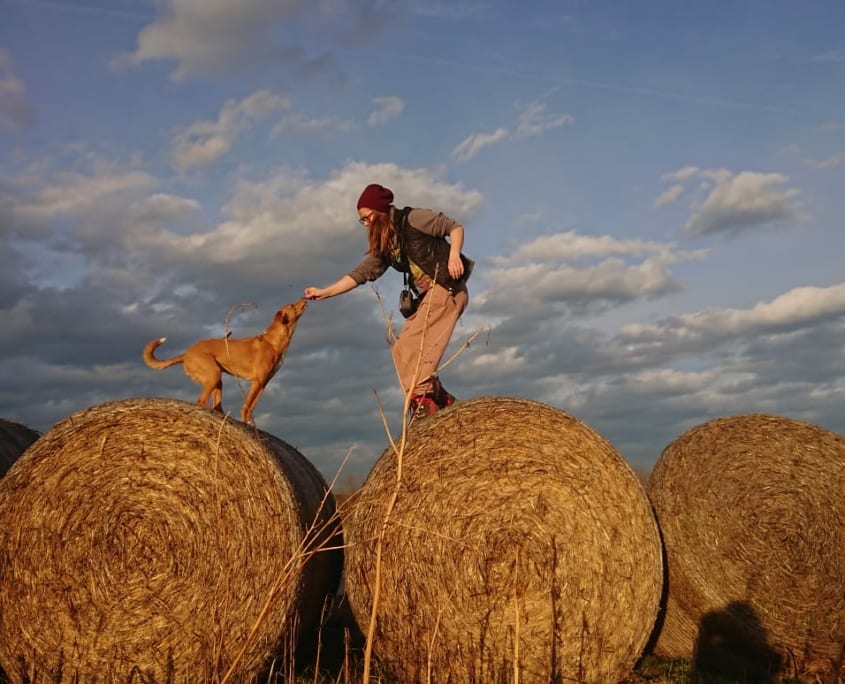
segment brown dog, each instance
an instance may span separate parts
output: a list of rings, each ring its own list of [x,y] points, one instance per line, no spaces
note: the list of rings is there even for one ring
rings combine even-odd
[[[268,383],[280,367],[299,319],[308,305],[308,300],[303,298],[294,303],[286,305],[277,311],[272,322],[260,335],[238,339],[205,339],[197,342],[180,355],[167,359],[156,359],[152,352],[167,338],[156,339],[148,343],[142,352],[143,359],[150,367],[160,370],[180,363],[184,364],[185,373],[203,387],[197,402],[200,406],[207,407],[209,396],[213,401],[213,409],[222,412],[222,372],[252,382],[241,409],[241,420],[246,423],[251,422],[253,410]]]

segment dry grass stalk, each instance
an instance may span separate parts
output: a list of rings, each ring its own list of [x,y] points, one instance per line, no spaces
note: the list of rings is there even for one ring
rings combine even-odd
[[[690,429],[664,449],[647,487],[661,526],[668,566],[670,610],[658,636],[655,652],[659,655],[688,658],[710,650],[717,659],[731,646],[746,651],[748,666],[786,673],[817,672],[832,667],[845,631],[845,437],[808,423],[774,415],[752,414],[716,419]],[[725,644],[720,656],[715,642]]]
[[[408,424],[403,418],[401,431],[398,443],[394,440],[387,424],[386,416],[380,406],[380,412],[391,450],[395,458],[395,480],[386,505],[374,548],[374,564],[372,598],[367,623],[363,664],[363,682],[369,682],[372,665],[373,646],[380,604],[382,585],[382,564],[384,537],[398,497],[402,481],[402,465],[407,436]],[[421,338],[414,371],[410,384],[410,389],[404,392],[403,416],[407,416],[411,405],[413,387],[418,383],[422,361],[424,346],[428,330],[428,321],[431,305],[431,299],[423,303],[425,318],[424,332]],[[387,340],[394,339],[392,319],[387,319]],[[396,367],[397,377],[400,371]]]
[[[391,446],[382,455],[344,516],[346,593],[356,618],[366,623],[373,610],[375,572],[380,572],[379,617],[371,640],[379,660],[401,681],[467,682],[472,681],[618,681],[632,669],[653,627],[661,594],[662,566],[658,529],[642,485],[615,449],[588,426],[561,411],[536,402],[504,397],[466,400],[413,425],[402,453],[402,476],[397,489],[397,453]]]
[[[1,479],[17,459],[41,434],[20,423],[0,418],[0,477]]]
[[[53,427],[27,451],[0,484],[0,647],[0,664],[12,681],[160,681],[251,681],[267,668],[275,654],[317,625],[326,595],[335,593],[341,569],[340,551],[323,550],[335,541],[334,502],[321,475],[299,452],[281,440],[189,403],[165,399],[132,399],[100,405],[78,413]]]

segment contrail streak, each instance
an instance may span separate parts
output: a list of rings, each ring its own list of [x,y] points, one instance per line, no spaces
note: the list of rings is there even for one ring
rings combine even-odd
[[[713,106],[741,108],[764,110],[782,113],[797,113],[797,110],[775,105],[725,99],[716,97],[696,96],[633,85],[620,84],[586,79],[568,78],[545,74],[532,73],[501,67],[468,63],[433,57],[422,56],[405,53],[383,51],[383,54],[396,58],[425,63],[435,64],[452,68],[458,67],[475,71],[509,76],[525,80],[534,80],[564,86],[575,86],[684,101]]]
[[[52,9],[82,13],[110,16],[127,19],[139,20],[151,20],[155,18],[149,14],[135,13],[123,10],[116,10],[104,7],[75,4],[71,2],[60,2],[48,0],[0,0],[0,6],[4,2]]]

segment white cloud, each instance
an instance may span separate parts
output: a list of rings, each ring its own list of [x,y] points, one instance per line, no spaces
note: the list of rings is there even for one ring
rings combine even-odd
[[[46,185],[31,196],[18,201],[14,208],[15,214],[22,218],[33,220],[53,220],[82,216],[96,209],[107,200],[150,189],[155,183],[155,179],[143,171],[131,170],[122,170],[111,165],[103,165],[89,174],[77,172],[63,172],[58,174]]]
[[[749,309],[725,308],[710,309],[665,320],[657,324],[637,324],[627,326],[620,331],[619,339],[623,344],[642,346],[665,346],[680,343],[693,344],[707,350],[717,341],[740,338],[750,341],[762,335],[802,328],[823,320],[845,315],[845,282],[831,287],[798,287],[776,297],[770,301],[759,302]]]
[[[810,160],[806,163],[811,167],[817,169],[824,169],[845,166],[845,152],[835,155],[823,160]]]
[[[11,67],[11,61],[7,50],[0,49],[0,130],[19,130],[33,123],[35,116],[34,110],[25,99],[25,86],[13,73]]]
[[[400,97],[394,96],[387,96],[383,97],[375,97],[372,101],[375,107],[374,111],[368,116],[368,125],[374,127],[385,123],[397,117],[404,111],[405,103]]]
[[[290,134],[317,135],[338,131],[348,131],[353,130],[358,127],[354,122],[346,120],[340,120],[330,117],[309,118],[299,113],[285,115],[271,130],[271,137],[277,137]]]
[[[670,266],[680,261],[701,260],[707,257],[705,249],[691,252],[678,251],[670,244],[636,240],[618,240],[609,236],[588,236],[570,232],[544,236],[519,247],[509,255],[489,260],[485,270],[488,281],[493,284],[491,292],[484,299],[484,312],[497,316],[513,315],[551,306],[580,310],[592,309],[599,311],[637,299],[649,298],[683,289],[671,274]]]
[[[433,206],[461,220],[472,215],[480,204],[480,194],[438,181],[429,170],[403,169],[391,164],[371,165],[351,162],[327,179],[313,179],[298,171],[278,169],[271,175],[259,181],[242,180],[237,183],[230,198],[221,209],[226,219],[215,225],[187,233],[158,228],[132,231],[132,249],[147,249],[153,254],[165,254],[177,263],[188,263],[225,265],[237,272],[242,283],[273,282],[282,272],[287,277],[309,278],[338,277],[337,262],[346,262],[345,269],[354,266],[364,247],[364,236],[355,219],[355,202],[362,189],[373,181],[392,187],[398,202],[418,206]]]
[[[458,161],[466,161],[473,158],[482,150],[486,147],[500,142],[506,139],[508,135],[507,129],[503,128],[499,128],[491,133],[479,133],[469,136],[455,147],[452,152],[452,156]]]
[[[537,101],[530,103],[523,108],[519,115],[516,127],[516,135],[521,138],[539,135],[547,130],[574,123],[574,117],[568,114],[548,114],[546,103]]]
[[[675,181],[674,185],[662,193],[654,202],[655,207],[664,206],[679,199],[686,189],[685,183],[698,179],[698,186],[691,191],[694,196],[690,203],[691,214],[684,226],[691,235],[699,235],[723,233],[734,234],[762,226],[796,224],[810,219],[799,198],[800,190],[783,186],[789,182],[789,177],[778,173],[763,173],[747,171],[736,173],[724,168],[708,169],[688,166],[663,176],[663,180]]]
[[[660,178],[664,180],[672,181],[676,182],[684,182],[694,177],[699,173],[700,169],[694,166],[685,166],[676,171],[665,174]]]
[[[163,0],[159,16],[155,22],[143,28],[137,38],[137,46],[134,52],[120,56],[112,63],[115,68],[157,60],[174,60],[179,64],[173,75],[174,79],[181,80],[193,75],[206,75],[229,69],[238,64],[269,58],[275,46],[274,29],[281,20],[297,15],[308,3],[301,0],[241,0],[237,3],[221,2],[199,2],[195,0]]]
[[[236,139],[252,125],[276,111],[290,106],[290,99],[275,94],[268,90],[259,90],[240,101],[228,100],[223,105],[216,121],[199,121],[192,123],[174,137],[171,154],[174,166],[181,170],[209,166],[228,153]]]
[[[511,255],[500,260],[494,259],[493,263],[504,264],[525,260],[537,260],[544,261],[561,260],[569,262],[579,261],[589,258],[604,258],[609,256],[654,254],[667,257],[673,253],[673,245],[659,242],[636,240],[620,240],[607,235],[603,236],[584,235],[573,231],[541,236],[519,247]],[[685,252],[685,254],[705,255],[707,251]]]
[[[720,233],[738,233],[748,229],[770,224],[794,224],[808,220],[798,196],[801,192],[794,188],[777,189],[790,181],[786,175],[775,173],[741,172],[733,175],[716,172],[708,179],[714,182],[703,201],[693,203],[691,216],[685,225],[690,234],[697,235]]]
[[[655,200],[653,206],[659,208],[675,202],[683,192],[684,186],[680,184],[676,184],[663,191]]]

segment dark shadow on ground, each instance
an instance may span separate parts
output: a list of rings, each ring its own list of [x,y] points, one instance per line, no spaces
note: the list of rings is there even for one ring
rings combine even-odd
[[[726,605],[723,609],[706,613],[701,619],[693,659],[693,683],[701,684],[728,679],[749,684],[775,684],[784,666],[781,656],[769,643],[767,633],[752,606],[745,601],[735,601]]]

